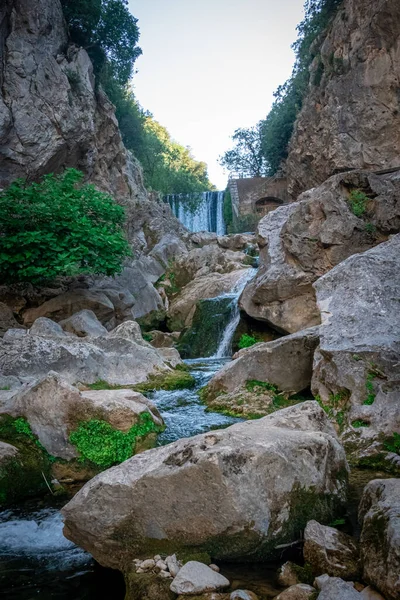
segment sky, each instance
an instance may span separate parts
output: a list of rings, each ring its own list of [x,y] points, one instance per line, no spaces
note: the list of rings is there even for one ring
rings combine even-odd
[[[227,174],[218,163],[218,157],[232,146],[231,137],[237,127],[250,127],[266,116],[272,104],[274,90],[290,76],[294,61],[294,54],[290,47],[296,37],[296,26],[303,18],[303,0],[129,0],[129,8],[138,21],[140,32],[140,46],[144,54],[134,63],[137,70],[133,80],[135,95],[142,107],[152,113],[155,119],[167,128],[173,138],[182,145],[190,147],[194,157],[207,163],[210,181],[220,189],[226,188]]]

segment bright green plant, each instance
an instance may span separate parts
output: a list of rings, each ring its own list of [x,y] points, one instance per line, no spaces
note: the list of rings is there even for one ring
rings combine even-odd
[[[365,427],[369,427],[370,425],[369,423],[363,420],[356,420],[351,423],[352,427],[357,428]]]
[[[143,436],[161,431],[161,427],[155,424],[149,412],[145,412],[140,415],[138,423],[132,427],[128,432],[123,432],[115,429],[108,423],[104,421],[94,419],[81,423],[76,430],[70,434],[70,442],[74,444],[81,455],[81,460],[88,460],[99,466],[107,468],[115,464],[119,464],[134,455],[137,438]]]
[[[395,453],[400,454],[400,434],[395,432],[394,432],[392,437],[388,438],[384,443],[384,446],[387,451]]]
[[[5,283],[12,283],[20,281],[38,283],[53,279],[57,276],[69,276],[85,273],[112,275],[121,270],[123,258],[129,254],[129,247],[123,231],[125,216],[124,208],[117,205],[111,197],[99,191],[92,185],[82,183],[83,174],[74,169],[67,169],[62,175],[48,174],[37,183],[28,184],[25,180],[17,180],[0,193],[0,279]]]
[[[242,349],[250,347],[259,342],[258,341],[255,337],[247,334],[243,334],[240,339],[238,345],[239,348]]]
[[[246,390],[250,392],[254,391],[255,389],[259,388],[276,393],[278,390],[277,386],[268,382],[261,381],[257,380],[249,380],[247,381],[246,382]]]
[[[370,199],[368,197],[365,193],[358,189],[355,189],[350,192],[349,198],[350,208],[354,215],[360,218],[366,212],[368,203]]]
[[[375,402],[376,395],[374,391],[373,381],[376,376],[374,373],[370,372],[367,376],[366,384],[367,396],[367,397],[363,404],[366,405],[371,405]]]

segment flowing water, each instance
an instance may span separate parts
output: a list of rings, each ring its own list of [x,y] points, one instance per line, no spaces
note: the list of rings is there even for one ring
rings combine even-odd
[[[166,200],[170,205],[175,215],[189,231],[195,232],[202,231],[214,232],[223,236],[226,232],[226,228],[223,214],[224,192],[205,192],[200,194],[202,200],[197,204],[197,198],[199,194],[178,194],[166,196]],[[197,206],[195,210],[190,210],[189,206],[195,199]]]

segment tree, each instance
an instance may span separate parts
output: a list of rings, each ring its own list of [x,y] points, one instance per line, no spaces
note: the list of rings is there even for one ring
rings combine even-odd
[[[132,76],[134,62],[141,54],[141,49],[136,45],[139,38],[139,31],[136,18],[129,12],[127,0],[61,0],[64,14],[69,27],[70,36],[72,40],[86,49],[93,62],[95,73],[101,80],[113,78],[122,86],[126,84]]]
[[[29,184],[20,178],[0,193],[0,280],[5,283],[24,282],[40,283],[62,275],[69,276],[85,273],[112,275],[120,271],[123,259],[131,252],[123,231],[125,212],[110,196],[99,191],[92,185],[82,183],[83,174],[74,169],[68,169],[61,175],[46,174],[38,183]]]
[[[232,139],[235,143],[234,148],[226,152],[219,160],[220,164],[232,173],[236,173],[248,177],[259,177],[266,174],[267,166],[262,150],[262,122],[259,122],[257,125],[248,129],[240,128],[234,132]]]

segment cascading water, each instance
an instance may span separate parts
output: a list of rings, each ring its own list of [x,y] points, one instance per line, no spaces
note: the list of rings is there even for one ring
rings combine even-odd
[[[205,192],[201,194],[201,200],[193,211],[189,209],[190,200],[195,200],[198,195],[186,194],[167,195],[166,200],[170,205],[175,215],[182,223],[186,228],[193,232],[204,231],[213,232],[223,236],[226,232],[226,228],[223,215],[223,205],[225,192],[220,191],[218,192]]]
[[[257,269],[251,268],[239,280],[234,287],[231,293],[224,296],[225,297],[231,297],[232,299],[230,304],[231,308],[231,317],[221,337],[215,357],[216,358],[230,357],[232,354],[232,343],[234,335],[240,321],[240,311],[238,303],[240,296],[248,282],[252,280],[255,276]]]

